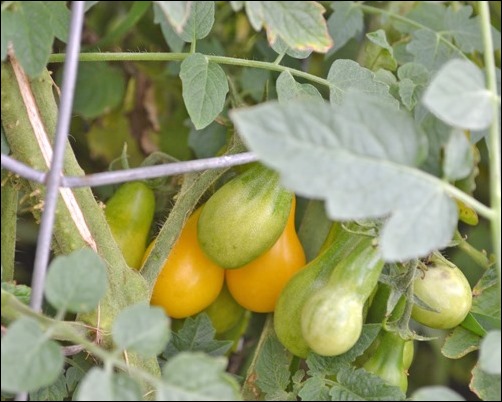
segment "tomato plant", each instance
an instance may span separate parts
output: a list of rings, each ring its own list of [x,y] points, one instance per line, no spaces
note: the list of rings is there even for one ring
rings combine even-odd
[[[500,400],[500,302],[501,231],[500,128],[500,2],[162,2],[2,2],[1,92],[2,198],[2,400],[387,400]],[[113,168],[120,158],[124,170]]]

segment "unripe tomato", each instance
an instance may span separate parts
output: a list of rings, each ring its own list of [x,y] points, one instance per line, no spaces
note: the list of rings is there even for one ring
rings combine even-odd
[[[231,180],[218,189],[204,205],[198,225],[198,240],[203,251],[216,263],[226,269],[232,269],[239,268],[251,262],[268,250],[274,245],[284,230],[291,207],[292,193],[284,189],[279,182],[279,174],[258,163]]]
[[[272,248],[251,262],[238,269],[232,270],[226,270],[226,281],[231,294],[240,305],[251,311],[263,313],[274,311],[277,300],[283,288],[293,275],[306,265],[305,253],[296,232],[294,223],[295,209],[295,198],[293,197],[290,213],[284,230]]]
[[[225,285],[224,285],[220,293],[214,302],[208,307],[204,311],[209,317],[217,334],[221,334],[227,332],[239,323],[246,310],[236,302]]]
[[[141,182],[129,182],[120,186],[107,203],[105,211],[106,219],[110,227],[111,231],[129,266],[135,269],[139,269],[141,265],[141,261],[145,251],[147,239],[153,219],[155,207],[155,199],[153,191],[146,185]]]
[[[447,329],[452,328],[460,324],[465,318],[470,310],[472,303],[472,292],[469,284],[466,278],[462,272],[458,267],[451,267],[442,262],[438,261],[426,270],[424,275],[417,277],[414,281],[414,294],[421,300],[437,312],[424,309],[415,304],[412,311],[412,318],[421,323],[432,328],[441,329]]]
[[[174,318],[184,318],[200,312],[210,305],[217,297],[222,288],[224,279],[224,270],[209,259],[200,249],[197,239],[197,222],[201,212],[200,207],[188,220],[164,264],[155,284],[152,295],[151,304],[163,307],[167,315]],[[152,242],[145,255],[147,256],[153,246]]]

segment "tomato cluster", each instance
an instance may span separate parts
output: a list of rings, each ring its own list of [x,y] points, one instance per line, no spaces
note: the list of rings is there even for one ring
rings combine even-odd
[[[440,329],[452,328],[462,323],[471,308],[472,300],[471,289],[462,271],[436,253],[422,267],[410,285],[414,291],[413,301],[403,296],[389,318],[385,308],[391,287],[381,284],[377,287],[384,265],[379,249],[372,236],[362,233],[358,224],[343,224],[335,222],[318,256],[306,265],[305,254],[295,229],[295,196],[280,186],[277,174],[257,163],[222,186],[198,209],[190,216],[165,261],[153,289],[151,304],[162,307],[170,317],[182,319],[204,311],[210,317],[217,334],[229,334],[241,327],[246,311],[262,313],[275,312],[274,325],[278,338],[291,353],[304,359],[311,352],[326,356],[340,355],[351,349],[360,337],[364,322],[380,322],[401,317],[406,303],[412,310],[412,318],[421,324]],[[121,187],[108,203],[106,213],[111,229],[129,265],[138,270],[153,216],[154,204],[153,192],[142,183],[129,183]],[[398,333],[387,330],[384,326],[374,343],[358,360],[360,366],[405,391],[407,387],[407,371],[413,357],[413,343],[402,338]],[[145,260],[154,244],[154,240],[143,255]]]

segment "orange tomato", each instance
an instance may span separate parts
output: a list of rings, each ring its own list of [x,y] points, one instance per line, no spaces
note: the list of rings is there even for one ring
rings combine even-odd
[[[232,270],[226,270],[225,275],[227,285],[231,294],[239,304],[250,311],[263,313],[274,311],[276,302],[282,290],[291,277],[298,271],[304,267],[306,263],[305,253],[297,235],[294,224],[295,208],[295,199],[294,197],[285,229],[272,248],[254,260],[240,268]]]
[[[151,304],[162,307],[171,318],[184,318],[200,312],[210,305],[217,297],[222,288],[224,280],[224,270],[209,259],[203,252],[199,246],[197,238],[197,223],[202,209],[200,208],[191,215],[177,240],[164,264],[163,268],[158,277],[152,293]],[[145,253],[147,257],[153,245],[153,241]]]

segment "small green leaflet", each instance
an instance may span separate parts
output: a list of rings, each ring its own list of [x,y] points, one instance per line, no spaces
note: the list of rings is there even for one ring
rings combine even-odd
[[[457,222],[457,208],[454,202],[444,191],[442,181],[415,168],[424,159],[425,141],[423,133],[417,129],[412,117],[365,93],[349,91],[341,105],[336,108],[324,103],[291,102],[286,105],[270,102],[251,108],[231,112],[230,116],[250,149],[256,152],[264,163],[280,172],[282,183],[288,188],[306,197],[325,200],[328,215],[331,219],[350,220],[389,216],[382,230],[379,243],[384,259],[389,262],[405,260],[426,255],[433,250],[445,247],[451,239]]]
[[[129,376],[122,374],[114,373],[111,371],[106,371],[97,367],[95,367],[90,370],[82,381],[77,392],[77,401],[135,401],[142,400],[142,396],[141,389],[138,383]]]
[[[56,381],[63,368],[64,358],[59,344],[49,339],[42,331],[38,323],[33,318],[23,317],[16,321],[8,327],[7,333],[2,337],[1,346],[1,389],[8,392],[30,392],[51,384]]]
[[[389,94],[389,86],[386,84],[375,79],[375,74],[369,70],[361,66],[356,62],[351,60],[339,59],[334,62],[330,68],[327,79],[330,83],[330,99],[332,104],[341,104],[345,95],[349,89],[356,89],[361,92],[370,95],[380,96],[380,102],[385,102],[397,108],[398,101]]]
[[[279,76],[276,83],[276,87],[278,95],[278,99],[280,103],[285,103],[291,100],[320,101],[323,99],[317,88],[310,84],[303,84],[297,83],[289,71],[284,71]]]
[[[192,1],[190,7],[189,16],[187,21],[179,35],[185,42],[193,42],[194,40],[201,39],[207,36],[211,30],[214,23],[215,9],[214,1]]]
[[[154,23],[160,24],[163,36],[172,52],[181,52],[183,48],[185,43],[174,30],[173,26],[172,26],[161,7],[159,5],[160,2],[154,2],[153,6],[154,16]],[[162,2],[165,3],[171,3],[169,2]]]
[[[229,89],[225,73],[218,64],[210,62],[207,57],[199,53],[195,53],[184,60],[181,65],[180,77],[183,85],[183,98],[188,112],[196,129],[200,130],[209,125],[218,115],[223,109],[225,101],[226,95]]]
[[[455,59],[445,64],[433,79],[423,96],[423,103],[431,112],[451,126],[475,130],[481,130],[488,127],[493,118],[492,95],[486,88],[482,71],[470,61]]]
[[[332,48],[329,50],[328,55],[335,52],[341,48],[351,39],[362,33],[364,26],[364,14],[354,1],[335,1],[330,4],[333,11],[327,22],[329,33],[333,39],[334,44]]]
[[[264,26],[267,32],[267,36],[270,43],[274,43],[280,37],[291,49],[300,50],[310,50],[322,53],[326,53],[331,47],[333,42],[328,32],[326,22],[323,16],[325,10],[318,2],[312,1],[293,2],[279,1],[246,1],[246,12],[253,28],[258,31]]]
[[[176,333],[172,333],[172,337],[163,354],[164,358],[168,359],[184,351],[201,351],[213,356],[218,356],[222,355],[228,351],[232,345],[232,341],[227,341],[215,340],[215,331],[207,314],[202,313],[192,318],[190,317],[185,320],[183,327]]]
[[[108,282],[106,270],[104,263],[100,257],[90,248],[85,248],[73,252],[67,256],[57,256],[50,265],[45,286],[45,294],[49,302],[56,308],[73,312],[88,312],[96,308],[99,302],[104,295],[108,286]]]
[[[174,357],[167,362],[163,369],[163,383],[157,387],[156,401],[235,401],[242,400],[239,391],[239,386],[236,380],[229,374],[225,372],[227,363],[226,358],[222,357],[214,358],[201,353],[192,353],[184,352]]]
[[[462,357],[469,353],[478,349],[481,338],[477,335],[467,329],[463,328],[462,326],[458,326],[451,332],[445,340],[444,344],[441,349],[441,353],[445,356],[450,359],[457,359]]]
[[[497,401],[501,399],[501,378],[500,374],[491,374],[487,373],[480,368],[479,363],[472,369],[472,377],[470,382],[469,387],[481,400],[490,401]]]
[[[161,308],[154,307],[141,303],[127,307],[119,314],[114,323],[112,329],[112,335],[115,342],[121,349],[135,351],[145,357],[152,357],[161,353],[164,349],[169,339],[169,319]]]

